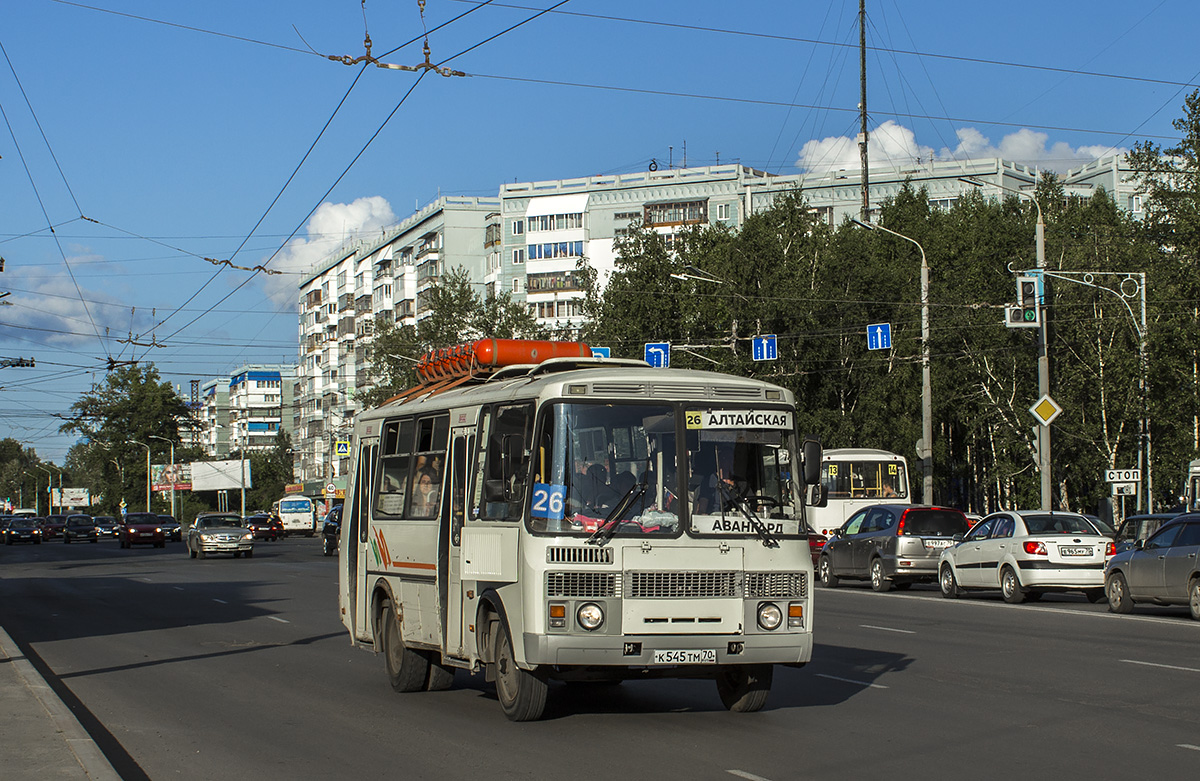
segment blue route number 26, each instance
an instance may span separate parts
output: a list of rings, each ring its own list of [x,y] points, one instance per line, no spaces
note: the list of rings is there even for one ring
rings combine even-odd
[[[564,516],[565,495],[566,489],[565,485],[535,483],[532,494],[531,507],[531,517],[542,518],[550,520],[561,520]]]

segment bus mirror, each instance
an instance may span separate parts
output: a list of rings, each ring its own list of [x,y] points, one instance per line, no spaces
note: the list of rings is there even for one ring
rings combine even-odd
[[[803,443],[804,481],[807,485],[817,484],[820,480],[822,449],[819,441],[807,438]]]
[[[817,484],[809,487],[809,498],[808,505],[814,507],[825,507],[828,503],[828,491],[826,486],[822,484]]]

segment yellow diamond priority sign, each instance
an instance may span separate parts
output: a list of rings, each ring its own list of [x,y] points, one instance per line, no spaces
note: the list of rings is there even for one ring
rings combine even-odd
[[[1048,394],[1041,397],[1029,410],[1040,423],[1044,426],[1048,426],[1063,412],[1063,408],[1059,405]]]

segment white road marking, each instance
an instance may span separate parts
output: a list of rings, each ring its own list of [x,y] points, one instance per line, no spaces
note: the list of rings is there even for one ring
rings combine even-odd
[[[155,582],[150,578],[146,577],[137,578],[144,582],[150,583]]]
[[[222,604],[229,604],[225,601],[220,599],[213,598],[213,601]]]
[[[173,587],[175,590],[184,591],[184,588],[182,587],[177,586]]]
[[[1182,671],[1193,672],[1200,672],[1200,669],[1195,668],[1171,665],[1136,660],[1122,659],[1118,661],[1125,663]]]
[[[725,772],[744,779],[748,781],[769,781],[769,779],[745,771],[734,769],[730,769]]]
[[[290,622],[284,619],[274,616],[268,616],[266,617],[270,619],[281,623],[290,623]]]
[[[1200,746],[1197,746],[1189,744],[1177,744],[1176,743],[1177,747],[1196,751],[1200,751]]]
[[[819,677],[828,679],[872,688],[887,689],[887,686],[875,683],[865,682],[818,673],[815,677]]]
[[[916,634],[916,632],[908,630],[872,625],[860,625],[861,628],[864,628],[897,633],[912,634]]]

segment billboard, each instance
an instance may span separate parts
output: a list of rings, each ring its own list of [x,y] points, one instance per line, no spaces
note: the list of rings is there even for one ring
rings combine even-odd
[[[196,491],[227,490],[253,487],[251,476],[251,465],[249,459],[233,460],[191,463],[191,490]],[[239,465],[244,471],[239,476]]]
[[[84,507],[91,504],[90,494],[89,489],[83,488],[65,488],[61,489],[52,489],[51,494],[51,504],[63,507]]]
[[[192,465],[188,463],[176,463],[178,464],[151,465],[151,476],[152,490],[162,492],[171,491],[172,487],[177,491],[186,491],[192,489]]]

